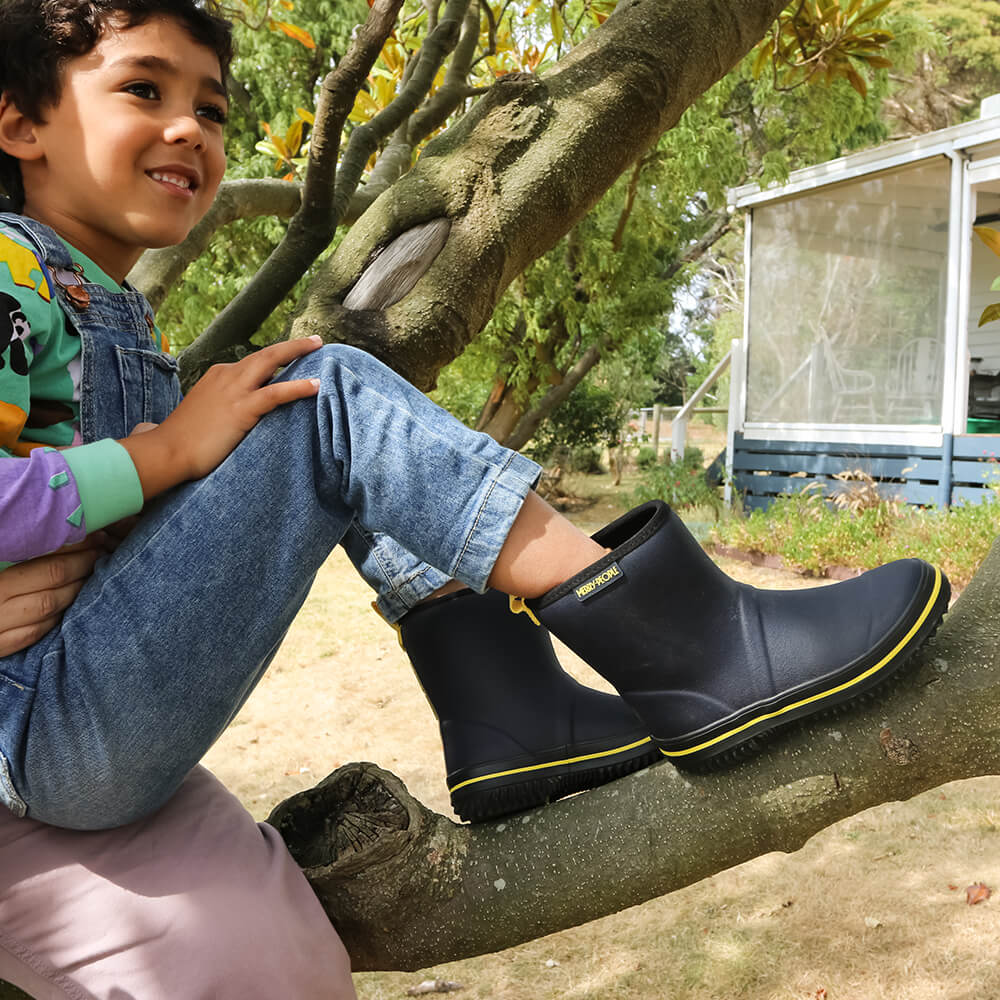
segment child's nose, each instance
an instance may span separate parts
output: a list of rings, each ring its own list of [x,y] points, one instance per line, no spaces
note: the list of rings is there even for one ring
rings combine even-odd
[[[168,124],[165,130],[165,139],[170,144],[182,143],[191,145],[195,149],[201,148],[203,143],[203,133],[201,123],[196,115],[192,113],[186,113],[175,116]]]

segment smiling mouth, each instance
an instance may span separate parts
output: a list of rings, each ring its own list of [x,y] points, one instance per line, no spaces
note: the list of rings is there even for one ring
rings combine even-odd
[[[155,171],[148,171],[148,175],[154,180],[175,187],[184,191],[195,191],[198,186],[197,182],[193,179],[189,177],[168,171]]]

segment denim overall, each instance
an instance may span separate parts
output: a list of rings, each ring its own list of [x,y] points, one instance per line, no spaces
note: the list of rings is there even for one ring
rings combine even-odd
[[[176,360],[158,350],[152,334],[153,313],[145,297],[128,286],[123,293],[113,293],[100,285],[83,282],[66,247],[50,228],[20,215],[0,214],[0,221],[23,234],[34,246],[47,271],[45,276],[69,324],[81,337],[80,431],[84,444],[106,438],[125,438],[139,422],[161,423],[180,401],[181,394]]]
[[[16,813],[68,828],[94,829],[118,826],[148,814],[167,800],[237,712],[272,659],[328,553],[340,542],[378,595],[383,615],[392,622],[452,577],[481,592],[521,504],[540,472],[536,464],[464,426],[371,356],[343,345],[328,345],[290,365],[278,378],[319,379],[319,395],[280,407],[266,415],[212,474],[172,490],[147,506],[137,526],[111,556],[103,558],[59,626],[28,649],[0,660],[0,800]],[[162,422],[180,398],[174,362],[156,352],[149,333],[149,307],[136,291],[117,295],[87,284],[88,308],[74,306],[70,257],[50,229],[14,217],[42,251],[60,302],[84,343],[82,429],[85,440],[125,436],[139,421]]]

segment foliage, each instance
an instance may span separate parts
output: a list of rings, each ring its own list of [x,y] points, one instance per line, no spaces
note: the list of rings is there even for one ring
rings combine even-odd
[[[481,400],[500,383],[526,409],[566,372],[588,347],[598,343],[605,358],[631,345],[662,359],[641,370],[659,370],[663,386],[656,399],[676,403],[687,374],[704,361],[707,370],[715,362],[701,341],[712,337],[717,302],[712,287],[693,276],[699,260],[685,258],[723,217],[727,189],[755,178],[766,184],[787,177],[788,170],[885,137],[879,122],[879,101],[885,92],[884,82],[875,81],[866,100],[844,82],[787,93],[777,90],[770,79],[754,81],[747,62],[696,102],[627,177],[623,176],[568,239],[534,263],[503,297],[479,342],[474,367],[482,378]],[[447,387],[439,397],[448,408],[462,404]],[[467,373],[460,381],[462,393],[468,393]],[[492,372],[484,362],[489,353],[495,361]],[[678,302],[694,304],[678,311]]]
[[[597,446],[616,442],[620,426],[613,393],[609,389],[584,381],[569,397],[564,405],[560,407],[546,423],[533,442],[531,453],[536,460],[548,464],[562,464],[568,456],[583,453],[583,464],[589,468],[577,468],[579,461],[569,462],[572,471],[591,471],[595,463],[585,455],[593,452]]]
[[[636,464],[640,470],[648,470],[658,462],[658,456],[656,451],[653,447],[644,445],[640,447],[636,457]]]
[[[642,471],[638,484],[631,499],[637,504],[654,499],[663,499],[676,509],[695,507],[705,507],[717,512],[721,510],[722,500],[718,490],[708,485],[705,478],[704,459],[702,452],[696,447],[688,446],[681,461],[672,461],[668,455],[664,461],[654,464]]]
[[[843,78],[863,97],[867,96],[867,82],[859,69],[863,66],[873,69],[888,68],[893,63],[881,53],[893,38],[892,32],[875,27],[875,23],[893,0],[879,0],[866,6],[863,0],[849,0],[845,3],[837,0],[800,0],[781,13],[765,42],[758,46],[753,65],[753,75],[757,78],[770,63],[776,82],[781,74],[788,80],[784,87],[797,86],[819,76],[828,84]]]
[[[835,565],[868,569],[898,558],[919,557],[941,567],[957,586],[966,584],[984,558],[1000,529],[1000,496],[989,502],[959,505],[944,511],[933,509],[924,510],[888,500],[854,511],[830,506],[816,489],[807,489],[793,495],[781,497],[766,511],[757,510],[744,517],[733,517],[720,522],[713,533],[715,541],[751,552],[779,555],[791,566],[820,576]]]
[[[924,47],[931,57],[932,63],[927,84],[936,88],[942,96],[959,98],[951,105],[952,121],[962,114],[974,114],[979,99],[1000,90],[1000,8],[994,0],[897,0],[902,12],[918,16],[933,26],[937,44],[930,39]]]

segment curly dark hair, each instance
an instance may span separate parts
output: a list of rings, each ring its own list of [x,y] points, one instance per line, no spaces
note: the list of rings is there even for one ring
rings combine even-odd
[[[167,17],[178,21],[195,41],[213,50],[219,59],[224,80],[234,53],[231,23],[219,15],[215,0],[0,0],[0,89],[22,113],[38,123],[44,121],[44,109],[58,103],[61,93],[63,67],[68,60],[86,54],[96,46],[107,24],[128,28],[142,24],[154,17]],[[0,153],[0,190],[7,195],[9,206],[19,211],[24,199],[19,162],[8,154]]]

